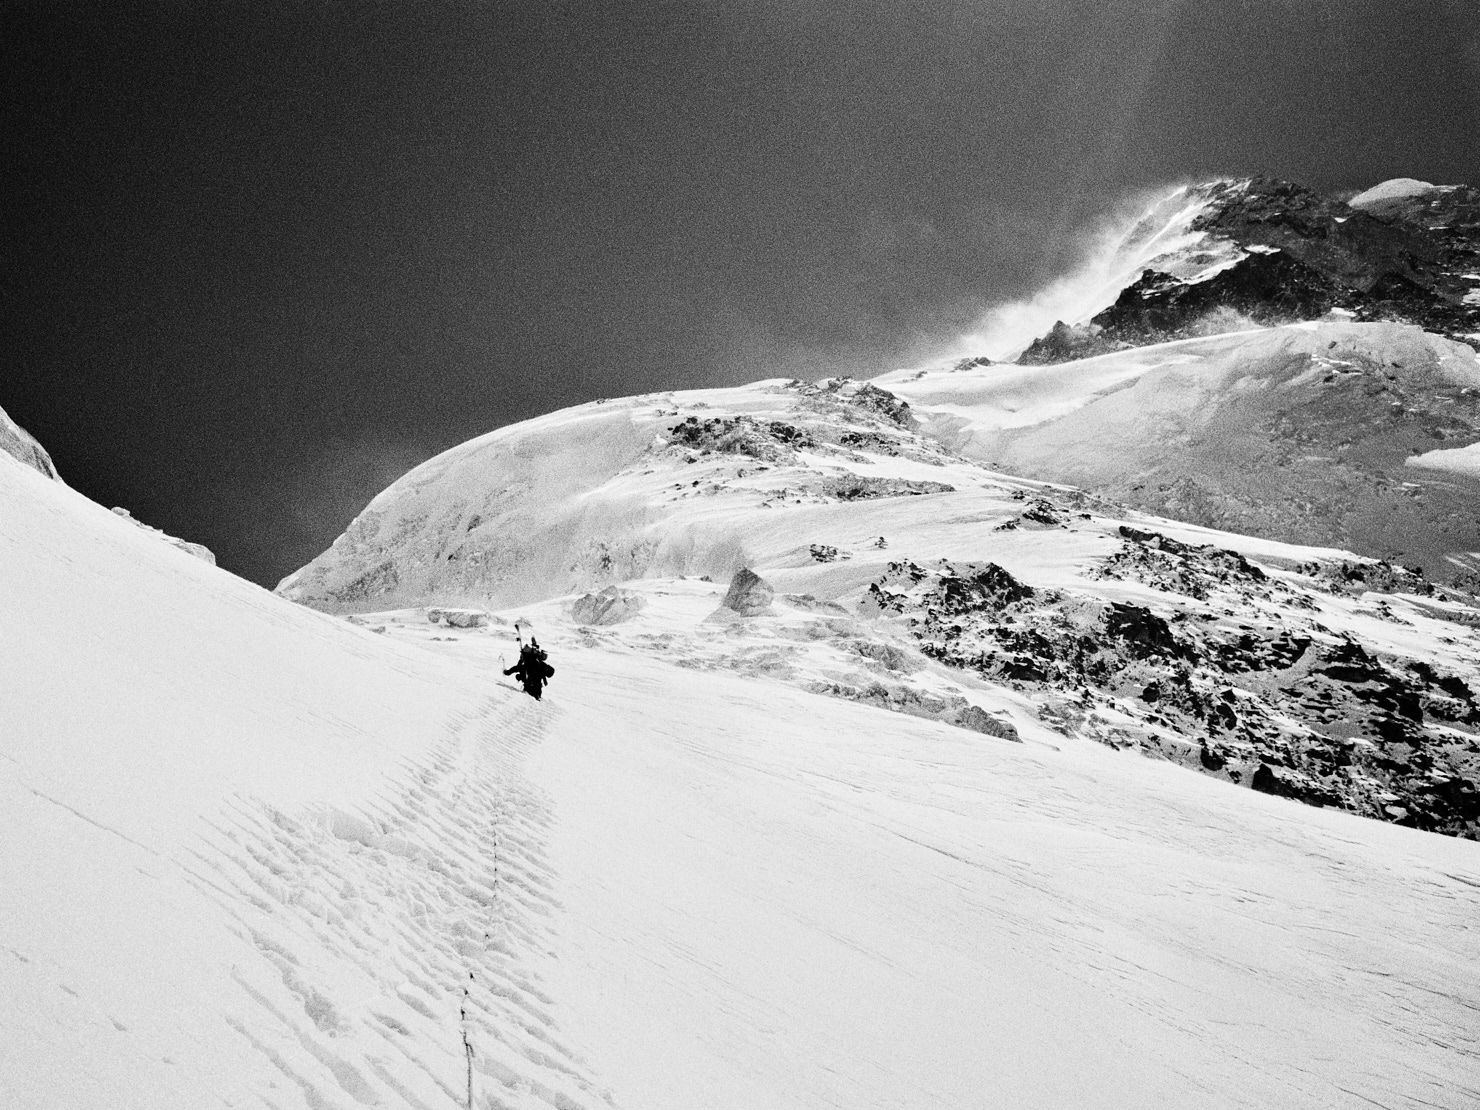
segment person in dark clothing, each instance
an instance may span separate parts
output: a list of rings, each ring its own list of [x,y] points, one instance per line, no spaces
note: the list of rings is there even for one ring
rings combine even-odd
[[[504,670],[503,675],[513,675],[519,679],[526,693],[537,700],[541,700],[543,687],[555,670],[548,664],[545,651],[538,644],[532,636],[530,642],[521,646],[520,657],[513,666]]]

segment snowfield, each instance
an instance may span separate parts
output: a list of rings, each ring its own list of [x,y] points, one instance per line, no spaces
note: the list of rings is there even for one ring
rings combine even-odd
[[[1011,481],[998,476],[954,493],[806,505],[807,534],[782,520],[783,505],[808,495],[761,483],[729,500],[673,490],[696,538],[738,529],[782,590],[810,587],[749,622],[715,618],[725,583],[658,573],[627,584],[637,615],[611,628],[578,628],[563,597],[497,613],[486,629],[446,629],[415,607],[342,619],[306,610],[193,558],[7,457],[0,457],[0,582],[5,583],[0,732],[0,1102],[9,1107],[534,1108],[1097,1107],[1474,1107],[1480,1096],[1480,845],[1277,799],[1048,729],[1023,695],[927,665],[914,681],[1011,719],[1021,742],[809,691],[838,670],[842,641],[806,639],[830,602],[879,570],[863,534],[917,528],[932,496],[957,507],[920,546],[959,544],[1012,513]],[[1046,581],[1072,581],[1084,550],[1112,547],[1100,532],[1002,532],[1008,562]],[[536,704],[498,678],[515,616],[533,620],[557,670],[546,700]],[[1427,617],[1394,626],[1335,599],[1320,617],[1436,648]],[[635,503],[674,483],[640,466],[612,483]],[[857,557],[813,566],[805,549],[848,528]],[[899,458],[889,482],[936,480],[951,467]]]
[[[928,434],[958,452],[1014,474],[1074,485],[1138,509],[1241,534],[1340,548],[1424,567],[1438,578],[1479,566],[1480,535],[1473,507],[1480,490],[1469,451],[1480,437],[1480,356],[1468,346],[1402,323],[1359,323],[1330,319],[1156,344],[1049,366],[990,365],[893,372],[874,381],[910,403]]]

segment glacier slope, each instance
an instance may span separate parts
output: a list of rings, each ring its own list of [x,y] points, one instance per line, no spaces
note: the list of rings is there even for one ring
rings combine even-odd
[[[532,619],[559,668],[546,698],[552,727],[527,766],[555,805],[548,852],[564,912],[555,921],[560,959],[549,974],[568,1028],[621,1103],[655,1108],[856,1107],[1249,1107],[1466,1106],[1475,1102],[1477,941],[1469,923],[1480,904],[1480,848],[1246,792],[1051,732],[997,693],[970,691],[987,706],[1014,709],[1022,744],[808,694],[771,674],[717,659],[704,645],[767,637],[768,616],[739,625],[708,622],[724,586],[690,580],[641,583],[648,605],[615,629],[572,628],[561,600],[502,614]],[[489,658],[508,648],[499,630],[462,635],[456,649]],[[431,632],[413,611],[386,615],[390,634],[421,639]],[[820,675],[827,664],[805,659],[797,666]]]
[[[46,1107],[465,1106],[469,1058],[475,1107],[1020,1106],[1472,1105],[1480,864],[1475,845],[1257,795],[1049,731],[1019,693],[962,682],[970,696],[1017,721],[1023,744],[807,693],[760,670],[682,665],[688,652],[742,649],[790,618],[712,622],[722,584],[653,579],[637,617],[609,631],[574,627],[564,598],[497,615],[533,618],[559,669],[547,702],[532,703],[493,676],[512,648],[501,627],[450,631],[414,611],[373,618],[383,635],[295,607],[157,542],[116,516],[2,459],[0,569],[13,585],[0,670],[11,690],[0,750],[0,1084],[9,1104]],[[1046,577],[1074,575],[1064,531],[1000,533]],[[800,585],[868,575],[845,564],[778,568]],[[822,655],[799,662],[804,679],[833,665]],[[976,526],[942,523],[966,547]]]
[[[954,370],[896,371],[874,381],[909,402],[932,434],[955,450],[1013,473],[1078,486],[1145,511],[1241,534],[1347,549],[1364,555],[1418,563],[1440,580],[1480,566],[1480,527],[1473,508],[1480,490],[1472,475],[1427,452],[1480,442],[1480,354],[1410,325],[1324,321],[1175,341],[1049,366],[997,365]]]

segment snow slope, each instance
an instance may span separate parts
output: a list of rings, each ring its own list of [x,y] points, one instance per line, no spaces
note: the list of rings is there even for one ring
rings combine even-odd
[[[502,613],[486,629],[448,630],[414,609],[341,621],[289,604],[164,545],[65,488],[0,458],[0,577],[9,585],[0,671],[7,686],[0,763],[0,1102],[24,1107],[449,1107],[485,1108],[903,1107],[1472,1106],[1477,1098],[1480,851],[1476,844],[1297,805],[1049,731],[1021,693],[922,671],[1015,720],[1022,743],[806,692],[837,660],[794,637],[829,613],[824,599],[778,602],[776,613],[741,622],[712,619],[724,584],[653,577],[635,617],[608,630],[575,627],[561,598]],[[547,702],[535,704],[493,678],[513,616],[532,618],[558,669]],[[1023,573],[1073,578],[1072,533],[1001,532]],[[776,568],[777,580],[840,589],[863,574],[854,561]],[[901,527],[927,495],[845,506]],[[794,674],[773,661],[791,643]],[[970,532],[942,520],[938,538]]]
[[[174,548],[7,457],[0,460],[0,581],[5,582],[0,711],[0,1105],[18,1108],[272,1106],[449,1106],[466,1086],[459,1008],[468,985],[480,1074],[504,1073],[581,1105],[600,1105],[548,1031],[541,993],[522,962],[541,933],[544,865],[526,846],[545,814],[515,769],[532,732],[527,709],[454,664],[292,605]]]
[[[557,811],[550,856],[566,912],[556,925],[563,958],[551,985],[567,1004],[567,1029],[592,1045],[591,1059],[624,1104],[656,1108],[967,1107],[1468,1107],[1479,1101],[1475,913],[1480,907],[1480,856],[1473,846],[1293,805],[1080,744],[1018,745],[723,675],[701,675],[561,644],[563,721],[532,758],[532,775],[549,788]]]
[[[898,481],[969,482],[974,492],[984,484],[982,468],[920,444],[908,444],[909,456],[890,456],[883,465],[857,450],[824,442],[815,454],[772,442],[771,423],[810,428],[835,439],[849,434],[898,437],[905,429],[865,406],[852,406],[797,382],[771,380],[743,387],[647,395],[579,406],[497,430],[445,452],[412,470],[375,498],[330,549],[278,585],[279,594],[330,611],[354,611],[428,602],[506,605],[527,602],[634,577],[706,573],[727,576],[748,561],[805,556],[804,537],[853,544],[901,519],[894,499],[853,501],[840,514],[837,499],[805,491],[794,479],[825,481],[871,472]],[[762,455],[669,443],[672,426],[687,416],[728,422],[734,435],[760,436]],[[904,519],[918,524],[934,513],[915,504]],[[799,517],[818,521],[815,536],[801,531]],[[992,483],[1001,498],[1022,483]]]
[[[910,402],[930,433],[955,450],[1012,473],[1078,486],[1146,511],[1233,532],[1333,547],[1420,564],[1442,579],[1475,562],[1480,536],[1473,507],[1480,488],[1465,469],[1448,465],[1449,447],[1425,461],[1413,457],[1447,443],[1480,442],[1480,357],[1469,347],[1402,324],[1351,323],[1333,320],[1169,342],[1057,365],[893,372],[874,381]]]

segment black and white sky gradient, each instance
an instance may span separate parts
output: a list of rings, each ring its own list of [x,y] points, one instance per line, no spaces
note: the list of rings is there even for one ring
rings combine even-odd
[[[1317,0],[617,3],[344,2],[0,2],[4,166],[0,405],[48,446],[66,480],[90,496],[213,549],[225,567],[269,585],[322,550],[373,494],[419,460],[493,427],[597,397],[778,376],[869,375],[954,350],[991,306],[1015,299],[1072,265],[1091,231],[1144,190],[1197,177],[1269,173],[1326,189],[1359,189],[1393,176],[1480,184],[1480,2],[1332,2]]]

